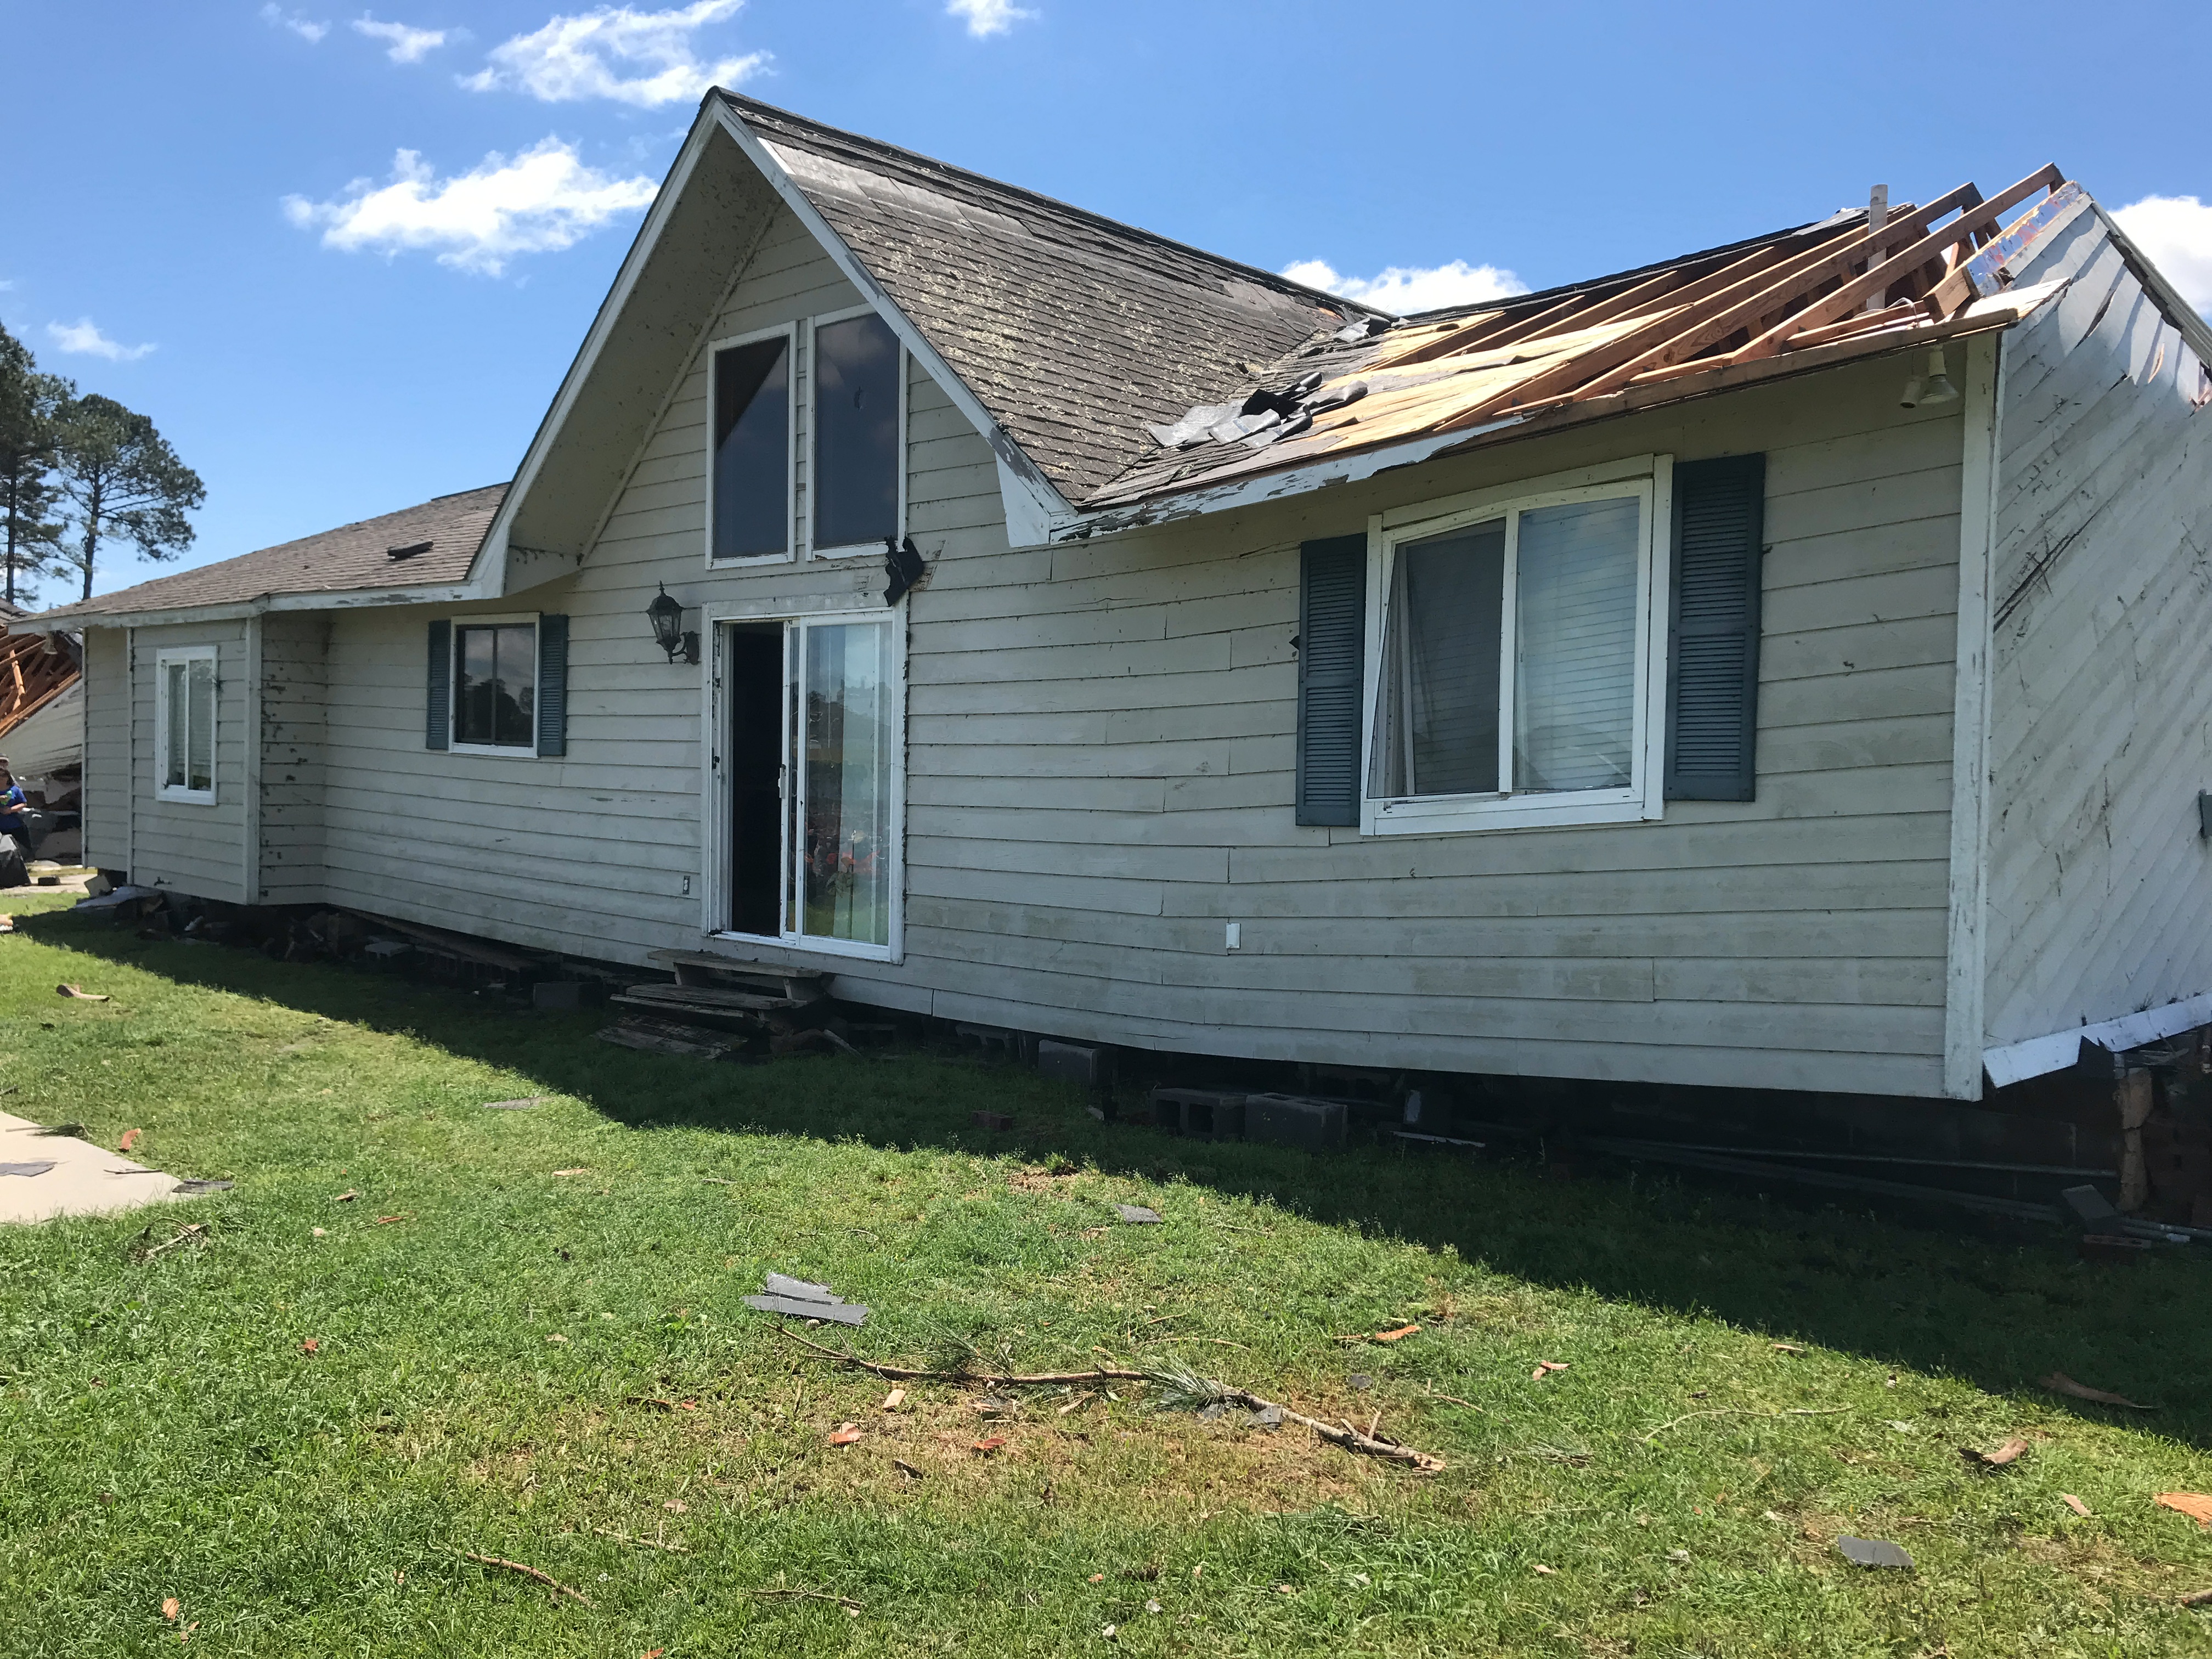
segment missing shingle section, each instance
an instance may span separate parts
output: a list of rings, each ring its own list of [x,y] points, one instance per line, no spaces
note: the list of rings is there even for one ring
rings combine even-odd
[[[434,545],[434,542],[426,540],[420,542],[387,547],[386,551],[387,558],[395,562],[406,560],[430,551]]]

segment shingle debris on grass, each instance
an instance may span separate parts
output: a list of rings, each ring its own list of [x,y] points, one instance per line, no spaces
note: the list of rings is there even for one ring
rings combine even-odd
[[[1849,1560],[1862,1567],[1913,1569],[1913,1559],[1903,1547],[1890,1540],[1864,1539],[1847,1534],[1837,1538],[1837,1547]]]
[[[547,1097],[542,1095],[483,1103],[483,1109],[497,1110],[519,1110],[532,1109],[540,1103]]]
[[[763,1293],[744,1297],[745,1305],[760,1311],[830,1322],[856,1327],[863,1324],[869,1311],[867,1306],[844,1303],[828,1286],[770,1272],[765,1274]]]
[[[1117,1203],[1114,1206],[1121,1220],[1126,1224],[1134,1225],[1160,1224],[1162,1218],[1158,1212],[1146,1206]]]

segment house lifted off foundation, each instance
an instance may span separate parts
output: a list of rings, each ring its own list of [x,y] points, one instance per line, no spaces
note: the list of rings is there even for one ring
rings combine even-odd
[[[2075,1065],[2084,1040],[2126,1049],[2212,1021],[2212,871],[2199,795],[2212,786],[2209,332],[2081,185],[2046,167],[2008,185],[1830,216],[1647,267],[1480,307],[1399,319],[903,151],[721,93],[711,96],[514,480],[56,612],[87,641],[88,856],[141,882],[240,902],[335,904],[532,948],[633,963],[675,948],[827,970],[845,1000],[1127,1048],[1447,1073],[1966,1100]]]

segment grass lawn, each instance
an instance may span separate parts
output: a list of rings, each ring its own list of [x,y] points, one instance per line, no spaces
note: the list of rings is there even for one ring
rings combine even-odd
[[[17,1115],[69,1121],[179,1174],[236,1178],[230,1193],[130,1215],[0,1231],[0,1654],[110,1656],[188,1650],[252,1655],[1037,1654],[2139,1655],[2209,1652],[2212,1541],[2153,1494],[2212,1489],[2212,1273],[2197,1251],[2117,1269],[2081,1264],[2060,1239],[1899,1222],[1627,1176],[1554,1184],[1509,1164],[1201,1145],[1094,1123],[1077,1095],[1002,1065],[932,1053],[730,1066],[629,1053],[593,1041],[596,1017],[523,1015],[375,975],[137,937],[104,921],[45,915],[0,942],[0,1054]],[[1154,1388],[1030,1392],[987,1420],[972,1387],[921,1382],[887,1413],[880,1380],[809,1358],[741,1302],[769,1268],[822,1280],[874,1310],[854,1348],[911,1364],[965,1350],[1018,1370],[1177,1361],[1323,1418],[1353,1418],[1447,1461],[1431,1475],[1349,1455],[1303,1431],[1153,1410]],[[1862,1571],[1836,1553],[1845,1532],[1902,1542],[1917,1571]],[[2130,1413],[2035,1389],[2053,1369],[2160,1407]],[[456,1552],[527,1562],[589,1597],[585,1606]],[[1961,1459],[2017,1433],[2032,1449],[2001,1471]],[[1410,1322],[1422,1329],[1389,1346],[1332,1340]],[[204,1240],[143,1258],[187,1220],[209,1224]],[[1115,1201],[1155,1206],[1164,1225],[1120,1225]],[[1012,1135],[970,1129],[975,1108],[1012,1113]],[[59,981],[113,994],[98,1005],[57,998]]]

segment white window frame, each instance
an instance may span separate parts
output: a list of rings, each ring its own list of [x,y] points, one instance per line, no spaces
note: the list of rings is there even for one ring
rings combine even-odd
[[[793,562],[799,557],[803,544],[798,514],[799,434],[802,425],[801,395],[804,384],[799,357],[805,324],[795,321],[709,341],[706,358],[705,418],[702,423],[705,464],[705,520],[702,535],[704,562],[709,569],[726,570]],[[778,337],[787,341],[787,390],[785,519],[787,549],[781,552],[717,558],[714,550],[715,500],[714,413],[716,390],[715,363],[720,352]]]
[[[512,760],[538,759],[537,692],[541,683],[542,612],[452,616],[447,648],[450,654],[447,668],[447,752]],[[532,627],[533,638],[533,672],[531,740],[522,746],[465,743],[459,740],[458,715],[460,696],[461,630],[466,628],[524,625]]]
[[[806,322],[804,441],[806,447],[805,486],[799,515],[803,544],[811,558],[836,559],[883,556],[884,550],[879,541],[820,548],[813,544],[814,506],[818,492],[818,421],[815,398],[819,380],[816,371],[815,335],[821,327],[863,317],[880,317],[875,307],[862,305],[813,317]],[[896,538],[906,535],[908,517],[910,367],[906,346],[893,329],[897,387],[896,489]]]
[[[1662,817],[1672,501],[1672,456],[1644,456],[1398,509],[1370,519],[1366,655],[1363,707],[1361,834],[1371,836],[1607,824],[1657,820]],[[1524,511],[1586,501],[1632,497],[1639,501],[1638,614],[1631,752],[1637,757],[1632,786],[1617,789],[1389,797],[1374,796],[1377,704],[1382,688],[1389,601],[1399,547],[1504,517],[1508,526],[1504,617],[1515,624],[1518,515]],[[1501,748],[1511,742],[1516,647],[1511,640],[1501,654]]]
[[[221,664],[219,646],[207,644],[160,648],[155,653],[155,769],[154,777],[156,798],[162,802],[212,806],[217,803],[216,775],[220,749]],[[210,787],[204,791],[166,783],[171,768],[168,672],[170,665],[204,660],[214,665],[210,689],[215,702],[210,712]],[[189,698],[190,668],[186,667],[185,675]],[[187,708],[187,738],[189,743],[189,705]]]
[[[908,632],[898,615],[880,605],[855,605],[848,597],[823,598],[726,601],[702,606],[708,647],[702,653],[702,933],[712,939],[750,945],[772,945],[795,953],[902,963],[906,866]],[[790,899],[790,792],[801,787],[792,744],[791,652],[800,628],[854,622],[886,626],[891,630],[890,696],[892,714],[889,842],[897,860],[890,893],[887,943],[881,945],[802,934],[783,912]],[[722,671],[726,624],[738,623],[782,624],[785,660],[779,728],[785,748],[779,783],[784,842],[779,858],[781,930],[775,934],[742,933],[729,927],[730,793],[725,765],[729,714]]]

